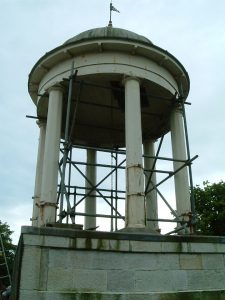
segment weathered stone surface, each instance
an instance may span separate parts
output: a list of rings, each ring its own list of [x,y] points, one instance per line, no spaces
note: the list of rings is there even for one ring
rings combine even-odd
[[[129,241],[112,240],[111,240],[109,242],[109,250],[116,251],[129,251]]]
[[[49,267],[49,250],[48,248],[44,248],[43,250],[42,248],[40,259],[40,268],[41,276],[39,276],[39,289],[44,291],[47,290],[48,275]]]
[[[133,252],[161,252],[162,248],[161,242],[151,242],[151,243],[144,241],[132,241],[134,240],[130,241],[130,250]]]
[[[50,291],[57,291],[62,290],[60,291],[70,290],[73,286],[73,274],[71,274],[71,272],[72,270],[65,267],[60,267],[62,268],[50,268],[48,271],[47,286],[47,290]]]
[[[185,271],[163,271],[160,270],[156,271],[137,271],[135,274],[135,291],[138,292],[163,292],[167,291],[170,292],[174,291],[179,291],[187,289],[187,276]]]
[[[132,234],[129,241],[128,235],[117,235],[103,233],[101,240],[100,234],[93,233],[93,238],[87,232],[72,233],[70,229],[68,236],[61,236],[67,232],[63,229],[59,231],[60,235],[56,236],[57,230],[53,230],[54,235],[25,234],[23,246],[24,250],[20,261],[22,262],[20,288],[20,297],[11,300],[72,300],[102,299],[113,300],[132,300],[136,299],[145,300],[149,299],[158,300],[198,300],[202,299],[225,300],[224,293],[219,291],[224,289],[225,277],[225,251],[221,252],[224,246],[224,240],[216,240],[210,244],[208,239],[200,241],[198,237],[195,242],[190,239],[167,237],[165,241],[161,241],[161,237],[152,237],[152,242],[148,236]]]
[[[39,235],[23,234],[23,242],[26,246],[26,244],[31,246],[40,245],[42,244],[43,236]]]
[[[102,292],[107,290],[107,275],[106,271],[101,270],[74,270],[73,273],[73,279],[74,289],[80,291],[87,291]]]
[[[205,291],[210,290],[215,290],[224,289],[225,283],[225,274],[224,270],[192,270],[187,272],[188,290],[203,290]]]
[[[38,292],[37,292],[34,290],[26,290],[20,289],[20,294],[19,299],[24,300],[41,300],[41,298],[39,296]]]
[[[127,271],[119,270],[109,270],[107,274],[107,289],[108,291],[117,292],[130,292],[134,291],[134,271],[130,271],[126,270]]]
[[[105,271],[95,270],[87,270],[67,268],[55,268],[49,269],[48,276],[48,281],[47,290],[54,291],[84,291],[82,290],[88,291],[99,292],[107,290],[107,274]]]
[[[94,267],[95,269],[116,270],[120,270],[127,269],[126,259],[127,255],[126,253],[106,252],[95,252],[97,253],[92,253],[93,268]],[[110,256],[107,254],[110,253]]]
[[[198,254],[182,254],[178,257],[180,257],[180,268],[184,270],[194,270],[201,269],[203,268],[202,263],[202,255]]]
[[[34,290],[38,289],[39,285],[40,271],[40,265],[41,249],[35,246],[30,246],[32,247],[25,247],[23,255],[21,273],[20,288],[23,289]]]
[[[223,269],[225,268],[223,256],[222,254],[203,254],[202,257],[203,269]]]
[[[49,292],[47,293],[39,292],[33,297],[30,292],[22,292],[21,296],[23,300],[31,300],[29,299],[36,300],[213,300],[225,300],[225,291],[224,290],[220,291],[195,291],[197,292],[190,291],[186,292],[160,293],[123,293],[125,294],[119,293],[87,293],[74,293],[70,292],[64,293],[59,293],[55,292],[53,293]]]
[[[191,243],[189,246],[189,252],[194,253],[217,253],[217,244],[211,243]],[[225,248],[224,249],[225,251]]]

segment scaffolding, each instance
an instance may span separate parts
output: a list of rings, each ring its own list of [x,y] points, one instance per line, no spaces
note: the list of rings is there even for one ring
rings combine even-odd
[[[2,235],[0,232],[0,282],[1,284],[6,286],[10,285],[11,287],[11,277],[8,265],[5,248],[3,241]],[[0,289],[0,299],[2,299],[2,292]]]
[[[59,164],[59,177],[57,205],[57,223],[75,224],[79,223],[81,219],[87,216],[109,221],[107,226],[103,223],[104,231],[108,225],[108,230],[115,231],[123,226],[125,218],[124,214],[125,186],[126,152],[124,148],[114,147],[110,148],[94,147],[79,145],[74,145],[71,140],[71,136],[75,126],[77,113],[79,109],[79,104],[80,96],[85,85],[93,85],[93,83],[77,80],[77,71],[74,72],[74,66],[72,66],[71,74],[69,78],[68,89],[67,108],[64,139],[61,143],[60,152],[61,154]],[[182,87],[180,87],[180,95],[176,94],[172,99],[162,97],[155,95],[144,95],[156,100],[171,102],[171,111],[175,106],[179,106],[182,110],[184,126],[187,158],[186,160],[179,160],[164,156],[160,156],[160,153],[164,138],[163,134],[158,143],[158,148],[155,156],[151,156],[143,155],[143,158],[153,159],[152,168],[144,170],[146,183],[145,196],[153,190],[156,190],[158,196],[168,208],[174,218],[170,219],[164,219],[160,218],[154,219],[146,219],[146,221],[155,222],[167,222],[176,223],[177,227],[173,230],[165,234],[173,234],[180,231],[184,231],[189,227],[189,232],[193,233],[195,222],[195,203],[193,190],[192,163],[198,156],[191,157],[190,152],[187,125],[185,109],[185,105],[189,105],[182,96]],[[170,200],[166,198],[160,190],[162,185],[185,167],[188,168],[190,192],[191,211],[186,215],[178,215],[176,211],[170,204]],[[96,197],[98,212],[95,214],[89,214],[85,213],[83,204],[86,197]],[[92,166],[98,168],[98,182],[94,185],[87,177],[84,169],[88,166]],[[174,170],[157,169],[157,163],[164,161],[172,162],[176,161],[182,164],[178,169]],[[91,149],[97,152],[98,159],[96,164],[89,164],[84,158],[84,152]],[[74,82],[78,87],[77,98],[72,112],[71,113]],[[152,177],[154,172],[164,176],[157,184],[153,184]],[[119,93],[124,93],[123,88],[111,87],[112,91]],[[110,88],[102,85],[94,84],[99,89],[106,89]],[[103,163],[107,156],[112,163]],[[90,188],[85,187],[85,182],[89,182]],[[108,213],[103,213],[101,207],[104,207]],[[87,228],[90,230],[96,230],[99,225],[94,228]],[[76,159],[83,156],[83,160]],[[92,196],[94,191],[97,196]]]

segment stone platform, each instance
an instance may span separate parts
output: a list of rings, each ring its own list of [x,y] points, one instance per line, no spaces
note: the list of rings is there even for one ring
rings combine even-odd
[[[168,236],[128,233],[122,232],[118,233],[98,232],[69,229],[51,228],[23,227],[16,259],[16,270],[13,283],[14,291],[13,300],[100,300],[149,300],[184,300],[188,299],[193,300],[208,299],[219,300],[225,299],[225,237],[179,236]]]

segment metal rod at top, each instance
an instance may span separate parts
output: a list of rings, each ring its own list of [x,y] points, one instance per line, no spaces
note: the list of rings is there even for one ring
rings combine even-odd
[[[112,22],[111,18],[112,14],[112,0],[111,0],[110,5],[110,19],[109,23],[111,24]]]
[[[110,18],[108,26],[111,27],[112,27],[112,0],[111,0],[110,5]]]

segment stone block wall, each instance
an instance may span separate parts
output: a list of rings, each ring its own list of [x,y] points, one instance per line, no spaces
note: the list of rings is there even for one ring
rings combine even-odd
[[[21,271],[18,292],[14,294],[14,299],[23,300],[56,300],[115,299],[119,300],[136,299],[174,300],[181,299],[216,299],[220,300],[225,299],[225,241],[221,238],[190,237],[186,236],[167,237],[142,234],[106,233],[47,228],[40,229],[32,227],[24,227],[22,233],[22,241],[23,253],[21,257]]]

